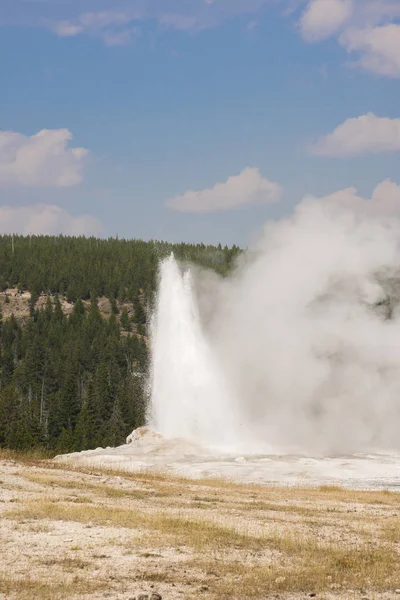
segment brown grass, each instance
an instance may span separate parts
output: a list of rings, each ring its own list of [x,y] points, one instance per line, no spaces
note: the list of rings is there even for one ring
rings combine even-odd
[[[387,490],[379,491],[359,491],[332,485],[324,485],[315,487],[305,486],[283,486],[256,484],[241,484],[228,479],[220,478],[194,479],[158,471],[153,469],[136,473],[132,473],[124,470],[101,467],[90,468],[59,463],[49,462],[45,467],[53,469],[93,475],[120,477],[128,481],[140,482],[147,485],[155,484],[159,492],[165,492],[172,489],[174,493],[186,493],[189,485],[192,490],[203,491],[209,493],[210,489],[223,501],[225,493],[236,493],[242,498],[268,500],[272,499],[290,501],[305,501],[311,503],[324,500],[345,503],[394,505],[400,506],[400,493]]]
[[[0,460],[14,461],[23,464],[35,464],[48,460],[52,459],[56,454],[52,451],[48,450],[44,449],[35,449],[22,451],[18,450],[0,449]]]
[[[122,498],[126,497],[134,499],[145,499],[152,493],[148,491],[139,489],[131,490],[122,489],[103,484],[94,484],[89,482],[85,482],[73,480],[66,480],[59,477],[50,476],[46,474],[38,473],[23,473],[22,476],[29,481],[45,486],[62,488],[72,490],[83,490],[86,492],[92,492],[98,495],[102,494],[109,498]]]
[[[90,572],[107,564],[113,572],[117,550],[136,564],[136,581],[167,585],[165,597],[176,599],[177,589],[186,598],[198,597],[201,591],[210,600],[261,598],[275,594],[331,593],[348,595],[347,590],[368,590],[373,597],[400,588],[400,520],[397,515],[400,502],[400,494],[385,492],[359,492],[332,486],[321,486],[313,489],[246,486],[222,480],[195,481],[153,473],[131,474],[120,472],[72,468],[44,462],[33,473],[22,460],[18,475],[39,486],[16,504],[1,505],[1,520],[21,527],[21,533],[50,530],[58,523],[80,524],[79,545],[64,548],[69,554],[43,558],[41,564],[57,574],[56,580],[50,582],[27,579],[26,584],[18,580],[18,598],[71,598],[87,592]],[[93,554],[93,539],[89,536],[86,540],[83,525],[108,536],[107,551]],[[0,587],[11,590],[11,576],[4,575]],[[131,572],[121,571],[116,578],[121,582],[129,580]],[[100,592],[106,584],[97,575],[94,580]],[[105,483],[93,476],[106,474],[111,478]],[[75,584],[68,576],[81,577]]]
[[[360,549],[356,551],[352,550],[329,548],[322,549],[314,545],[308,546],[308,540],[304,540],[305,547],[298,543],[298,553],[294,563],[288,564],[283,561],[263,566],[242,565],[227,562],[223,563],[208,562],[202,566],[207,570],[217,567],[221,576],[216,585],[216,594],[218,598],[259,598],[268,593],[279,591],[294,593],[324,592],[335,586],[350,589],[368,588],[376,592],[393,589],[398,585],[399,576],[396,572],[398,565],[398,556],[391,551]]]
[[[373,546],[368,542],[357,546],[348,542],[336,543],[332,540],[322,541],[315,535],[292,532],[271,533],[257,536],[237,530],[234,526],[224,526],[206,521],[199,521],[183,516],[174,517],[164,513],[148,513],[132,509],[98,506],[86,506],[53,501],[25,503],[23,507],[7,512],[4,517],[18,520],[37,519],[69,521],[105,526],[122,527],[137,530],[146,529],[161,535],[164,543],[191,548],[201,555],[224,553],[234,550],[243,552],[247,555],[270,552],[276,562],[261,566],[246,566],[241,572],[241,584],[249,598],[275,589],[277,578],[283,578],[278,587],[289,591],[324,590],[331,576],[341,585],[345,582],[353,587],[365,585],[366,580],[374,590],[384,590],[389,585],[396,586],[400,584],[398,572],[399,556],[395,548],[384,545]],[[399,527],[396,520],[382,530],[391,534],[385,536],[385,541],[398,541]],[[228,561],[224,566],[225,576],[236,578],[239,572],[236,566],[232,571]],[[226,581],[220,585],[220,593],[229,595],[231,587]]]
[[[40,562],[45,566],[50,567],[60,567],[66,571],[73,571],[79,569],[83,570],[93,565],[89,562],[80,558],[70,557],[65,557],[61,558],[48,558]]]
[[[69,600],[80,596],[94,593],[108,588],[107,583],[95,581],[84,577],[75,577],[71,580],[60,576],[57,577],[54,572],[49,581],[46,581],[28,576],[20,577],[11,577],[8,575],[0,573],[0,593],[4,594],[6,598],[15,598],[19,600]]]
[[[396,544],[400,544],[400,516],[396,516],[396,517],[386,520],[381,529],[383,539],[389,543]]]
[[[145,529],[156,532],[174,538],[175,544],[189,546],[198,550],[216,550],[220,548],[244,548],[248,550],[261,550],[265,543],[263,538],[242,533],[228,527],[223,527],[217,524],[189,519],[185,516],[179,517],[173,517],[161,512],[148,513],[134,509],[64,503],[48,500],[39,503],[35,501],[25,503],[23,507],[6,512],[4,517],[15,520],[29,520],[70,521],[95,525],[119,527],[138,530]]]

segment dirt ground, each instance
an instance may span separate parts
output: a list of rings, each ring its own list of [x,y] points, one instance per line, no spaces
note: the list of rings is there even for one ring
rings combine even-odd
[[[31,294],[27,291],[20,295],[17,288],[10,288],[4,292],[0,293],[0,309],[4,319],[8,319],[12,315],[19,320],[26,320],[30,314],[30,304]],[[98,305],[101,315],[106,319],[110,317],[112,313],[112,308],[109,299],[105,297],[98,298]],[[74,302],[69,302],[64,298],[60,298],[61,306],[64,313],[68,316],[73,312],[74,306]],[[121,302],[117,301],[117,307],[120,314],[125,307],[129,314],[133,314],[133,304],[128,302]],[[47,294],[39,297],[35,305],[35,309],[45,309],[47,301]],[[90,306],[90,301],[84,300],[83,303],[87,310]],[[54,305],[54,296],[50,296],[52,302]],[[118,314],[117,319],[121,316]]]
[[[41,599],[139,599],[142,594],[150,600],[185,599],[310,598],[343,599],[400,598],[400,494],[388,492],[356,492],[328,486],[311,489],[240,485],[221,480],[193,481],[154,473],[134,474],[75,468],[50,462],[12,456],[3,452],[0,457],[0,598]]]

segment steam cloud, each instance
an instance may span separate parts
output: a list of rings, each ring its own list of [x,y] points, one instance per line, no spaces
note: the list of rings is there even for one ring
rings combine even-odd
[[[152,338],[152,423],[164,435],[197,439],[207,444],[229,446],[238,451],[267,452],[341,453],[400,450],[400,316],[396,304],[397,276],[400,263],[400,223],[398,219],[357,213],[338,204],[310,199],[302,202],[291,217],[266,226],[257,244],[241,258],[232,276],[224,280],[194,269],[184,275],[172,257],[162,264],[157,310],[154,316]]]

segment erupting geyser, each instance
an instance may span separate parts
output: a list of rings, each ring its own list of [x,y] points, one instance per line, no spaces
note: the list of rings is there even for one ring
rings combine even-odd
[[[334,203],[309,200],[301,202],[292,217],[268,226],[259,242],[242,260],[230,278],[207,285],[209,274],[200,271],[196,276],[187,269],[182,271],[172,256],[161,263],[157,304],[152,323],[151,426],[167,437],[179,437],[243,451],[319,453],[323,454],[398,450],[400,445],[400,322],[397,301],[400,284],[397,274],[400,263],[400,226],[398,221],[358,214]],[[206,289],[212,309],[207,312],[203,294]]]
[[[150,421],[153,427],[167,437],[181,437],[215,445],[226,444],[233,441],[230,437],[232,430],[232,405],[226,383],[223,377],[216,357],[201,327],[198,309],[192,287],[193,282],[190,270],[182,271],[172,255],[161,263],[160,270],[160,280],[156,308],[152,322],[152,361],[151,384],[152,397]]]

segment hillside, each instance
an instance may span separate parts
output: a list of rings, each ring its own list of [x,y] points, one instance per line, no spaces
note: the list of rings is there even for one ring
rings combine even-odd
[[[43,293],[57,294],[70,302],[78,299],[87,300],[104,296],[122,301],[134,301],[141,289],[148,299],[156,288],[159,261],[173,252],[179,260],[192,262],[214,270],[223,275],[229,271],[236,257],[241,252],[238,247],[207,246],[203,244],[173,244],[155,241],[84,238],[44,236],[4,236],[0,237],[0,290],[12,289],[16,288],[22,291],[28,290],[36,299]]]
[[[18,320],[25,322],[30,318],[32,310],[40,311],[45,309],[49,299],[54,307],[55,297],[52,293],[41,293],[32,306],[32,294],[28,291],[19,291],[18,288],[6,288],[0,294],[0,310],[3,320],[9,319],[13,315]],[[134,333],[138,333],[137,324],[134,323],[134,306],[133,302],[115,300],[114,309],[112,303],[108,298],[104,296],[96,300],[102,318],[109,319],[114,313],[122,329],[121,334],[127,334],[124,330],[124,323],[121,324],[121,317],[126,311],[130,323],[129,330]],[[69,301],[65,297],[59,298],[62,310],[67,317],[71,315],[73,311],[75,303],[73,300]],[[82,300],[85,310],[89,310],[91,305],[91,300]],[[140,304],[144,305],[143,296]]]
[[[173,252],[181,261],[189,261],[214,270],[223,276],[229,272],[240,249],[215,246],[180,244],[152,241],[43,236],[12,236],[2,235],[0,243],[0,447],[18,449],[44,448],[59,453],[120,444],[131,431],[144,423],[147,399],[148,348],[147,335],[148,310],[154,299],[159,261]]]

